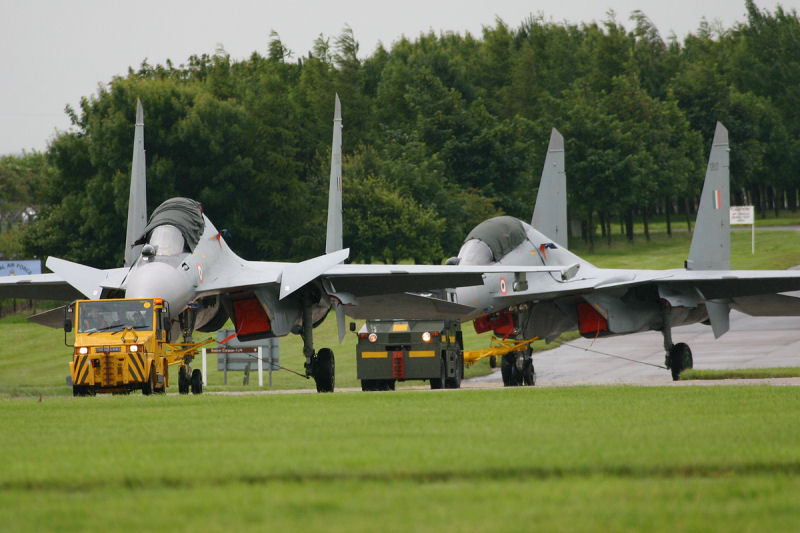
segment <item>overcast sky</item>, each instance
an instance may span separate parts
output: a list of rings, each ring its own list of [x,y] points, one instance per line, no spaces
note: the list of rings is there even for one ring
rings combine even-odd
[[[531,14],[542,14],[548,21],[577,23],[603,20],[609,8],[615,10],[617,21],[631,29],[630,12],[639,8],[656,24],[665,40],[673,31],[681,41],[687,33],[695,31],[702,18],[721,22],[725,28],[745,19],[744,0],[458,0],[404,0],[388,2],[377,0],[347,0],[317,2],[258,0],[138,0],[132,3],[109,0],[0,0],[0,49],[4,53],[0,83],[0,154],[19,153],[24,150],[44,150],[55,132],[67,130],[70,125],[63,111],[67,103],[76,108],[81,97],[95,94],[99,84],[106,84],[116,75],[125,75],[129,66],[138,67],[145,58],[151,64],[163,64],[167,58],[179,66],[192,54],[213,53],[220,45],[235,59],[247,58],[254,50],[265,55],[271,29],[276,31],[284,44],[298,56],[307,54],[317,36],[336,37],[348,23],[360,45],[360,56],[367,57],[381,41],[387,48],[403,35],[412,39],[426,31],[468,33],[479,36],[483,26],[493,26],[496,16],[515,28]],[[777,4],[800,11],[800,0],[756,0],[759,7],[773,11]]]

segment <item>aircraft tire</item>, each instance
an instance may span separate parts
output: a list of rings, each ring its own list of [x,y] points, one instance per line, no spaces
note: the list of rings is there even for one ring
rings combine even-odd
[[[194,394],[200,394],[203,392],[203,388],[202,373],[200,369],[193,369],[191,376],[191,392]]]
[[[186,366],[181,366],[179,370],[178,379],[178,389],[180,394],[188,394],[190,389],[190,383]]]
[[[536,378],[535,371],[533,363],[532,358],[528,357],[524,361],[522,374],[523,384],[526,386],[535,386]]]
[[[673,380],[678,382],[680,374],[684,369],[693,368],[693,362],[692,353],[689,347],[686,343],[679,343],[672,346],[669,353],[669,365]]]
[[[313,375],[316,385],[317,391],[321,393],[326,392],[334,392],[335,382],[335,361],[333,351],[328,348],[321,348],[313,360]]]
[[[509,353],[502,356],[501,361],[501,374],[504,387],[512,386],[512,370],[514,366],[514,358],[513,354]]]

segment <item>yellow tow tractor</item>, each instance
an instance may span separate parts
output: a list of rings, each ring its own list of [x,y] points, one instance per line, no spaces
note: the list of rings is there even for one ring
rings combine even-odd
[[[75,330],[74,353],[69,367],[74,396],[94,395],[98,392],[127,394],[134,390],[141,390],[144,395],[165,391],[169,384],[169,366],[179,365],[178,387],[181,394],[202,392],[202,375],[199,369],[191,370],[190,365],[200,347],[214,341],[210,339],[198,344],[186,343],[170,343],[170,326],[168,305],[160,298],[144,299],[123,299],[79,300],[67,308],[64,326],[65,332]]]

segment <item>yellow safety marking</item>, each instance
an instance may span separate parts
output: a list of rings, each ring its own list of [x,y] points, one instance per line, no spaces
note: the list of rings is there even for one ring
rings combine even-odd
[[[364,358],[387,358],[388,356],[388,352],[381,352],[367,351],[363,351],[365,352],[361,352],[361,357]]]
[[[129,362],[129,374],[140,381],[144,381],[144,362],[139,353],[129,354],[128,358]]]
[[[78,383],[81,384],[85,383],[88,377],[88,374],[92,364],[87,364],[89,360],[88,355],[82,357],[79,366],[78,372],[76,374],[78,377]]]
[[[449,336],[448,339],[449,339],[449,343],[454,344],[456,341],[456,337],[454,336]]]
[[[432,350],[423,351],[421,350],[412,350],[414,351],[409,351],[409,357],[422,357],[427,358],[436,356],[436,351]]]
[[[409,331],[409,324],[405,322],[401,322],[403,323],[397,323],[393,324],[392,329],[393,332],[405,332]]]

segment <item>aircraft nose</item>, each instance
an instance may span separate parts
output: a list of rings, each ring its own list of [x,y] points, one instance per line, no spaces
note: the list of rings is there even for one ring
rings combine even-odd
[[[141,265],[132,271],[126,286],[126,298],[160,298],[169,303],[171,313],[174,315],[182,311],[191,300],[193,286],[189,276],[180,270],[164,263],[154,262]]]

